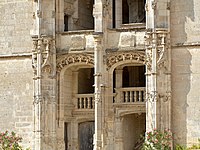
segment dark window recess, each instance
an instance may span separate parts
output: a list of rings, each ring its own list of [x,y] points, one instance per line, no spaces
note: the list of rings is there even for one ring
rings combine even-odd
[[[145,87],[145,83],[146,85],[145,80],[146,82],[145,77],[145,67],[143,66],[127,66],[123,68],[123,87]]]
[[[64,15],[64,31],[68,31],[68,15]]]
[[[115,0],[113,0],[112,7],[113,8],[112,13],[112,18],[113,22],[112,20],[113,26],[114,29],[116,26],[115,21],[116,21],[115,17],[116,19],[115,13],[116,9],[115,8]]]
[[[67,127],[68,129],[68,125],[65,121],[64,126],[64,138],[65,146],[65,150],[68,150],[68,132]]]
[[[93,88],[94,82],[94,68],[81,68],[80,70],[79,68],[78,79],[78,94],[87,94],[94,93],[94,86]]]
[[[122,23],[124,24],[128,24],[129,22],[129,8],[127,0],[123,0],[122,3]]]

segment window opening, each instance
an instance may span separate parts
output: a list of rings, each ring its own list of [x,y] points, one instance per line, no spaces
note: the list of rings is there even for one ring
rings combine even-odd
[[[127,0],[123,0],[122,3],[122,23],[124,24],[128,24],[129,22],[129,6]]]
[[[68,15],[65,14],[64,17],[64,31],[68,31],[68,18],[69,20]]]
[[[94,82],[94,68],[81,68],[80,70],[79,68],[78,79],[78,94],[87,94],[94,93],[94,86],[93,88]]]
[[[123,82],[122,86],[125,87],[145,87],[145,67],[143,66],[127,66],[123,68]]]
[[[66,121],[64,124],[64,138],[65,146],[65,150],[68,150],[68,128],[67,130],[68,126],[68,123]]]

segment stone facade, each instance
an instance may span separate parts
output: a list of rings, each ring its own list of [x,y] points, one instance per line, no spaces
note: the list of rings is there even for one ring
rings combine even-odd
[[[170,129],[173,133],[173,144],[190,145],[195,144],[200,137],[199,100],[199,78],[200,74],[198,57],[200,46],[199,32],[200,21],[199,0],[186,0],[182,1],[176,0],[93,0],[56,0],[52,1],[44,0],[0,0],[0,86],[0,104],[4,107],[0,108],[0,131],[9,130],[15,131],[24,138],[23,143],[24,147],[30,147],[35,150],[131,150],[136,147],[141,134],[156,129]]]

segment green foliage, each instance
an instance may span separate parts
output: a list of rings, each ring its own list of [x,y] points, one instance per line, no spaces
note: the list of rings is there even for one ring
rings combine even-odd
[[[187,150],[187,148],[185,146],[177,145],[176,144],[175,150]]]
[[[194,144],[192,147],[186,148],[186,146],[176,145],[175,150],[193,150],[200,149],[200,139],[198,139],[199,143],[198,144]]]
[[[200,139],[198,139],[198,141],[199,143],[194,145],[188,149],[200,149]]]
[[[171,147],[172,143],[171,145],[172,139],[172,134],[170,130],[166,130],[162,131],[155,129],[152,131],[147,133],[146,136],[145,141],[143,145],[142,150],[169,150],[173,149]]]
[[[8,131],[6,131],[1,133],[0,134],[0,150],[23,150],[22,146],[19,145],[20,142],[22,142],[22,138],[18,136],[17,136],[15,132],[11,132],[10,135]],[[30,149],[25,149],[28,150]]]

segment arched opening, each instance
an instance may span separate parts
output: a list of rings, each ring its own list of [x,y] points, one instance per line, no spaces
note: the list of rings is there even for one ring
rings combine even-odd
[[[144,140],[140,137],[145,135],[145,131],[146,125],[145,127],[146,121],[146,114],[144,113],[139,114],[135,113],[133,114],[127,115],[123,117],[122,134],[123,132],[123,141],[125,141],[124,144],[124,150],[137,150],[141,149],[141,147],[144,141],[142,141]]]
[[[124,103],[131,102],[129,103],[138,102],[144,102],[145,96],[145,87],[146,83],[145,76],[145,66],[136,64],[137,65],[132,65],[128,64],[130,65],[121,65],[114,69],[113,76],[113,90],[116,95],[117,95],[114,100],[114,103]]]
[[[90,120],[94,120],[94,91],[93,87],[94,81],[93,77],[94,71],[93,65],[90,65],[82,63],[75,64],[69,64],[61,70],[60,75],[60,90],[59,111],[60,129],[58,130],[59,138],[63,140],[63,143],[65,150],[72,149],[76,149],[78,146],[82,150],[90,150],[89,148],[93,146],[93,141],[90,140],[93,139],[93,134],[94,128],[93,126],[94,122]],[[83,141],[87,139],[87,143]],[[83,121],[85,123],[79,123]]]

